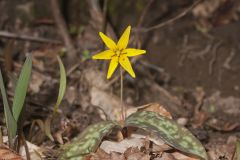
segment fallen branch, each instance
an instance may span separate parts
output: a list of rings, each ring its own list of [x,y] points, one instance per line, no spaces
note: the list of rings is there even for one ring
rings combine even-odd
[[[148,1],[148,2],[143,10],[143,11],[139,19],[137,24],[137,28],[141,28],[142,25],[146,16],[148,11],[149,11],[150,7],[154,1],[155,0],[152,0]],[[141,47],[141,43],[139,37],[139,32],[135,32],[135,34],[134,38],[135,42],[134,41],[136,48],[140,48]]]
[[[231,70],[231,68],[230,64],[233,59],[235,55],[236,54],[234,49],[232,49],[229,56],[226,58],[223,64],[223,67],[226,69]]]
[[[59,44],[63,43],[61,41],[49,39],[45,38],[35,37],[24,35],[13,33],[12,33],[5,31],[0,31],[0,37],[11,39],[21,40],[34,42],[43,43]]]
[[[138,32],[147,32],[163,27],[170,24],[171,23],[183,17],[188,13],[197,5],[201,2],[202,2],[202,0],[198,0],[189,7],[176,16],[166,21],[150,27],[144,28],[134,28],[133,31]]]
[[[51,6],[54,19],[57,26],[59,30],[59,32],[63,40],[68,52],[67,57],[69,62],[71,62],[75,60],[77,56],[77,54],[76,50],[73,45],[71,41],[70,36],[69,36],[66,24],[61,14],[60,8],[59,5],[58,0],[51,0]]]
[[[218,54],[218,50],[222,43],[221,41],[216,44],[215,45],[212,50],[213,55],[212,58],[209,63],[209,75],[212,75],[213,73],[213,67],[216,61]]]

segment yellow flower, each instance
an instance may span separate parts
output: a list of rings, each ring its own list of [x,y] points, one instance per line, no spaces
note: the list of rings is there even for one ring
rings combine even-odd
[[[141,54],[145,54],[147,52],[144,50],[137,49],[131,48],[127,48],[128,42],[129,42],[129,38],[131,27],[129,25],[122,35],[117,44],[110,38],[101,32],[99,32],[99,34],[105,44],[109,49],[102,52],[93,56],[92,58],[95,59],[111,60],[110,63],[107,75],[108,80],[112,75],[116,69],[119,63],[133,78],[135,78],[135,74],[133,70],[130,62],[128,57],[131,57],[136,56]]]

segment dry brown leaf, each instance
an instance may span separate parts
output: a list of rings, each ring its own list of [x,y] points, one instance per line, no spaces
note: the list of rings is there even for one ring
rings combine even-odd
[[[128,148],[134,147],[140,148],[143,146],[144,146],[145,141],[144,139],[136,138],[128,138],[130,139],[125,139],[119,142],[105,141],[103,141],[100,147],[103,150],[107,153],[116,152],[120,153],[124,153]]]
[[[210,17],[213,15],[214,11],[216,11],[221,4],[222,2],[222,0],[208,0],[210,1],[205,1],[195,7],[192,12],[193,12],[194,16],[199,17],[209,18]]]
[[[144,153],[140,152],[139,153],[135,153],[128,156],[127,159],[128,160],[150,160],[150,156]]]
[[[31,91],[31,92],[36,93],[38,93],[39,92],[42,85],[47,78],[46,77],[46,76],[37,72],[33,72],[35,73],[32,73],[31,80],[32,81],[29,86],[29,87]]]
[[[23,160],[20,155],[19,155],[12,150],[10,150],[7,146],[3,145],[1,145],[0,148],[0,160]]]
[[[196,158],[185,155],[179,152],[174,152],[170,154],[177,160],[201,160],[198,158]]]
[[[124,154],[127,159],[128,160],[149,160],[150,158],[150,156],[149,155],[142,152],[136,147],[130,147],[132,148],[128,148],[125,152]]]
[[[44,157],[45,159],[45,157],[42,152],[43,152],[43,149],[34,144],[27,141],[26,142],[26,143],[28,147],[29,152],[31,160],[42,160]],[[20,155],[22,156],[23,160],[26,160],[27,158],[26,151],[24,146],[21,146],[19,152]],[[17,160],[19,159],[15,159],[13,160]]]
[[[68,102],[68,103],[72,105],[76,99],[77,99],[78,95],[77,87],[73,86],[69,86],[69,88],[68,86],[65,94],[65,97]]]
[[[120,154],[116,152],[111,152],[110,156],[111,154],[110,159],[111,160],[125,160],[125,158],[123,154]]]
[[[159,145],[153,144],[152,147],[152,152],[155,153],[161,153],[165,151],[171,150],[173,148],[166,144]]]
[[[54,137],[59,144],[64,144],[63,138],[62,135],[62,131],[56,131],[58,132],[54,133]]]
[[[205,122],[209,116],[209,114],[207,112],[203,111],[196,111],[193,119],[192,126],[195,128],[202,127]]]
[[[240,123],[238,122],[227,122],[223,121],[213,118],[209,120],[207,124],[207,125],[216,130],[221,131],[226,131],[224,132],[228,131],[232,131],[237,128],[240,127]]]
[[[165,152],[160,156],[153,159],[154,160],[177,160],[169,153]]]
[[[93,153],[90,155],[89,160],[99,160],[103,159],[106,160],[110,160],[110,154],[106,153],[105,151],[100,148],[98,148],[98,150],[94,153]]]
[[[170,119],[172,119],[172,115],[164,108],[164,106],[157,103],[152,103],[150,104],[144,105],[139,107],[133,108],[128,109],[127,111],[127,115],[129,115],[138,111],[142,111],[142,110],[155,112],[161,115]]]

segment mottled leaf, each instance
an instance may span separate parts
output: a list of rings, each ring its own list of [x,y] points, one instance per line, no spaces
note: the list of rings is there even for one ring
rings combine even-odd
[[[120,127],[118,123],[114,121],[104,121],[92,125],[88,127],[76,138],[75,138],[73,142],[63,147],[64,149],[63,153],[60,157],[61,160],[67,160],[65,159],[72,160],[83,160],[85,156],[89,154],[90,153],[95,152],[101,142],[103,137],[107,135],[112,129],[116,127]]]
[[[22,110],[24,103],[27,92],[27,90],[30,78],[32,67],[32,57],[30,56],[29,55],[26,59],[21,71],[16,87],[14,95],[13,103],[12,107],[13,117],[14,117],[17,122]]]
[[[197,139],[185,128],[174,121],[165,117],[162,116],[154,112],[146,111],[141,111],[133,114],[128,117],[125,122],[125,126],[130,126],[137,127],[143,129],[160,138],[166,143],[171,146],[183,152],[197,156],[200,158],[207,160],[207,155],[205,150],[201,144],[198,139]]]

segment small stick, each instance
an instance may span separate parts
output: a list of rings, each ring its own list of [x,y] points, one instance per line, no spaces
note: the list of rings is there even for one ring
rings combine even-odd
[[[202,0],[198,0],[189,7],[176,16],[166,21],[150,27],[146,28],[137,28],[133,29],[133,31],[142,32],[147,32],[163,27],[170,24],[171,23],[183,17],[188,13],[197,5],[201,2],[202,2]]]
[[[3,145],[3,140],[2,127],[0,125],[0,146]]]
[[[104,0],[103,13],[103,18],[102,31],[104,34],[106,32],[107,24],[107,16],[108,6],[109,0]]]
[[[67,57],[69,62],[70,62],[74,61],[77,56],[77,54],[76,50],[73,45],[71,41],[70,37],[68,33],[67,26],[61,14],[60,8],[59,7],[58,0],[52,0],[50,1],[53,15],[54,18],[57,26],[59,30],[59,32],[63,39],[65,44],[68,51]]]
[[[12,33],[5,31],[0,31],[0,37],[12,39],[21,40],[34,42],[43,43],[49,43],[54,44],[58,45],[56,44],[60,44],[63,43],[57,40],[47,39],[48,38],[35,37],[24,35],[13,33]]]
[[[230,64],[233,59],[235,55],[235,51],[233,48],[232,51],[231,51],[229,56],[228,56],[223,64],[223,67],[229,70],[231,69],[231,68]]]
[[[221,46],[222,42],[217,43],[213,48],[212,51],[213,52],[213,56],[209,63],[209,75],[212,75],[213,73],[213,66],[215,63],[217,58],[218,52],[218,48]]]
[[[26,141],[23,131],[21,131],[20,135],[23,145],[25,149],[26,154],[26,158],[27,160],[31,160],[30,155],[29,148]]]
[[[155,0],[150,0],[145,7],[141,15],[137,24],[137,28],[140,28],[141,27],[143,23],[147,13],[150,8],[150,7],[154,1]],[[135,32],[135,39],[134,37],[135,41],[135,45],[140,48],[141,44],[140,43],[139,36],[139,32]]]

